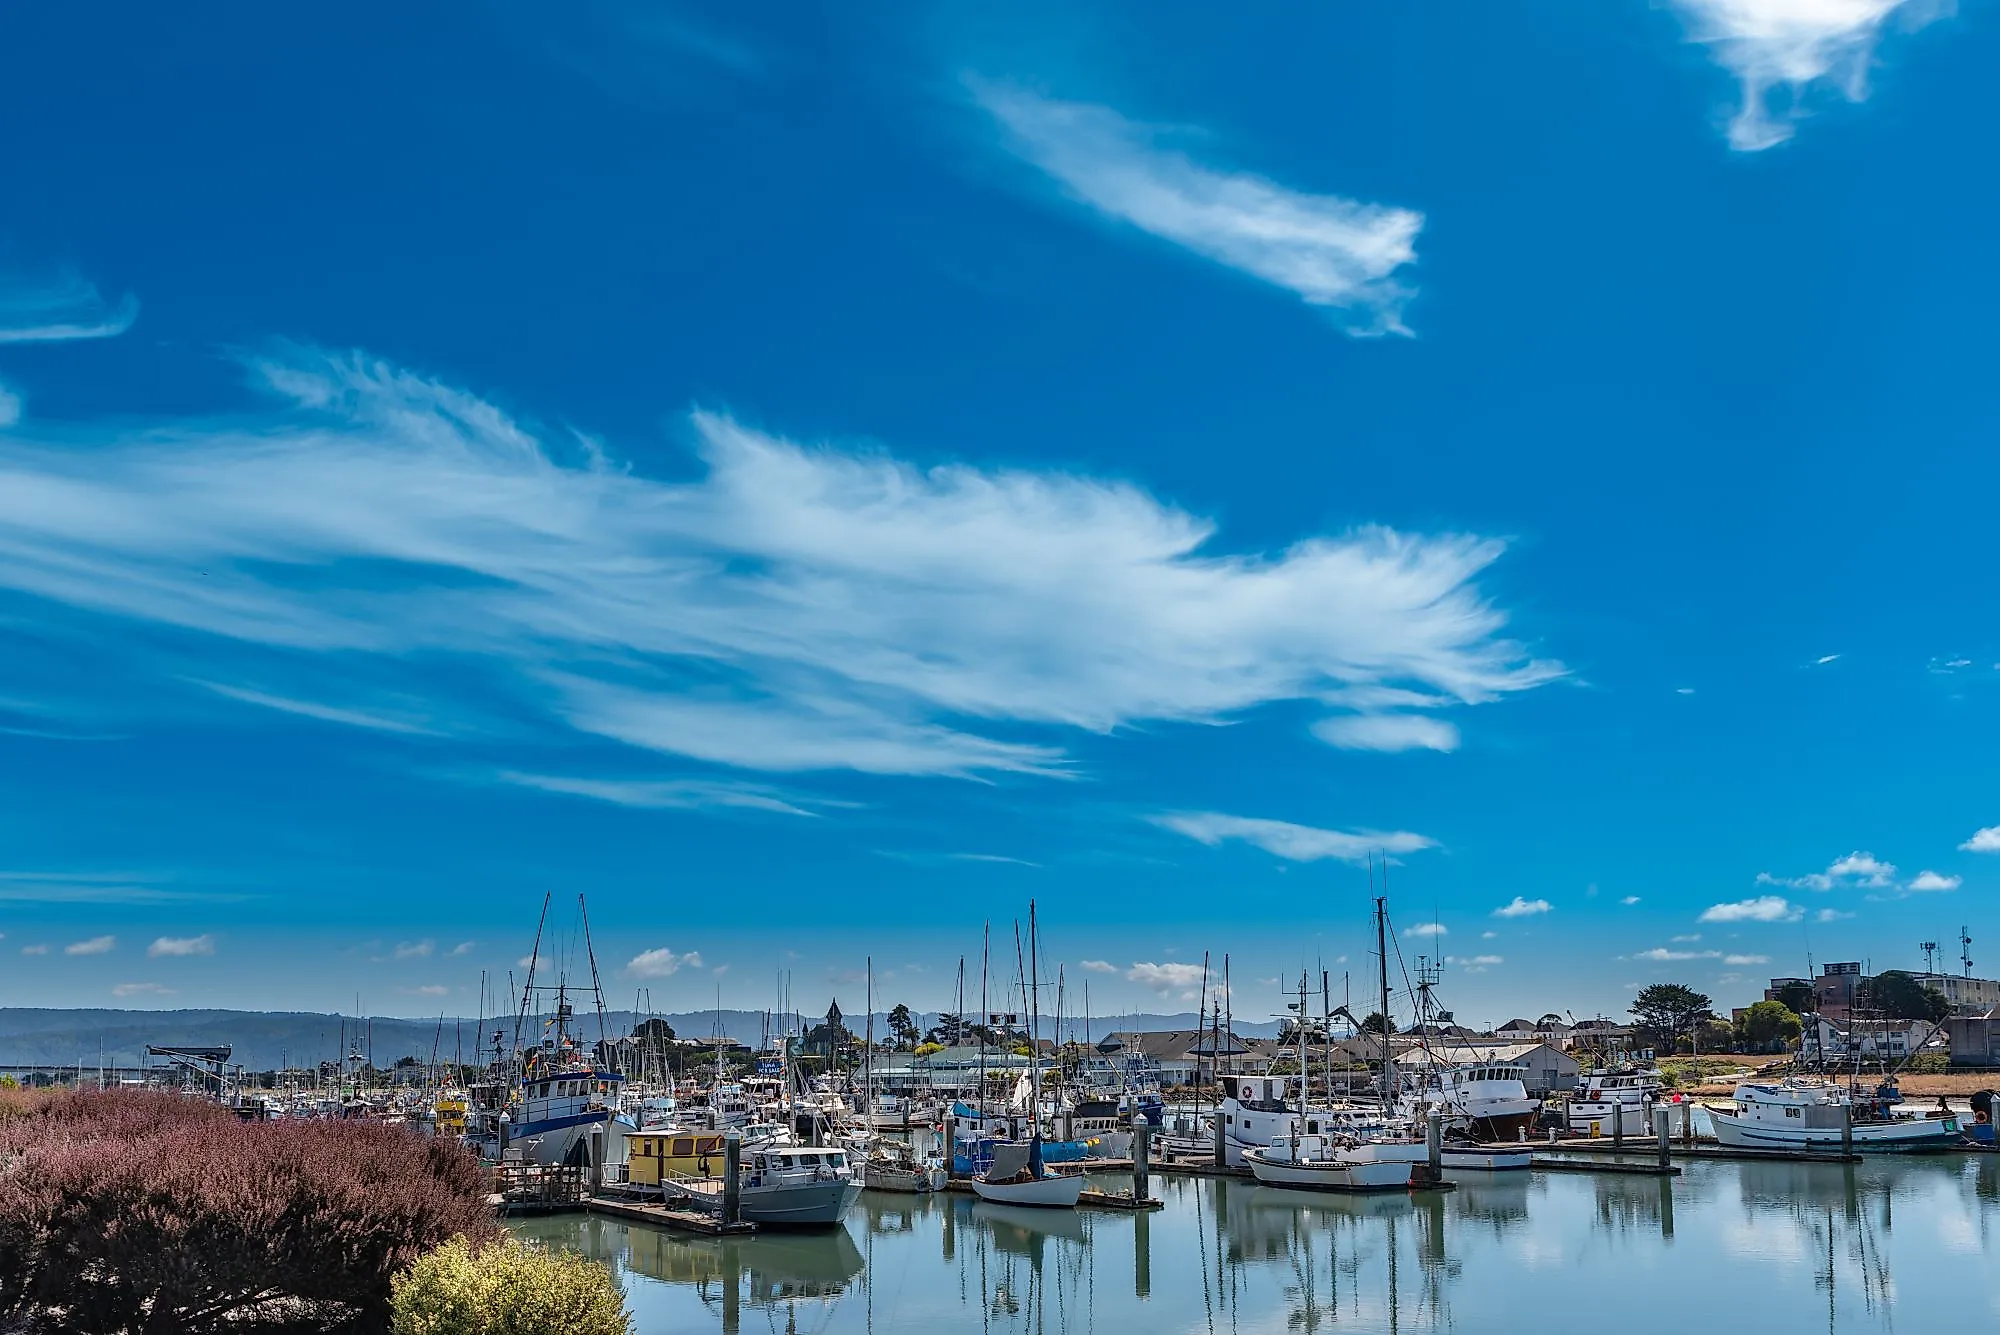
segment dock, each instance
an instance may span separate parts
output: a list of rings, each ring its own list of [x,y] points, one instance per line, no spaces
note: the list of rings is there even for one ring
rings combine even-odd
[[[1079,1196],[1077,1208],[1132,1213],[1148,1212],[1164,1208],[1164,1201],[1151,1197],[1135,1197],[1129,1190],[1124,1192],[1109,1192],[1086,1187]],[[951,1194],[974,1195],[974,1191],[969,1178],[952,1178],[944,1190]]]

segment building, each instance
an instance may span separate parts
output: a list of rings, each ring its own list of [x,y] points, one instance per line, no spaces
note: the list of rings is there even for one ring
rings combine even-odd
[[[1399,1071],[1406,1073],[1434,1064],[1458,1065],[1479,1062],[1498,1062],[1523,1066],[1527,1073],[1524,1082],[1531,1093],[1543,1094],[1574,1088],[1579,1080],[1580,1064],[1575,1058],[1546,1042],[1509,1043],[1495,1042],[1455,1043],[1448,1049],[1427,1050],[1414,1043],[1405,1044],[1400,1038],[1396,1044],[1395,1063]]]
[[[1565,1047],[1575,1027],[1555,1013],[1548,1013],[1533,1021],[1522,1018],[1511,1019],[1495,1030],[1493,1037],[1514,1042],[1547,1042],[1559,1048]]]
[[[1953,1016],[1945,1020],[1952,1066],[1980,1069],[2000,1069],[2000,1009],[1996,1009],[1982,1016]]]
[[[1913,972],[1910,976],[1922,986],[1940,991],[1951,1005],[1953,1015],[1975,1018],[1983,1018],[2000,1006],[2000,981],[1939,973]]]
[[[1845,1017],[1837,1018],[1822,1014],[1806,1017],[1801,1043],[1801,1055],[1808,1061],[1823,1061],[1837,1064],[1849,1061],[1899,1063],[1925,1044],[1937,1032],[1938,1026],[1922,1020],[1855,1020]]]
[[[1214,1061],[1210,1051],[1217,1046],[1215,1032],[1207,1030],[1189,1031],[1116,1031],[1098,1045],[1101,1053],[1113,1042],[1119,1046],[1109,1050],[1135,1070],[1150,1075],[1164,1087],[1209,1081]],[[1220,1057],[1226,1063],[1236,1062],[1252,1053],[1252,1049],[1240,1038],[1232,1034],[1220,1046]]]
[[[1810,980],[1814,995],[1814,1008],[1821,1016],[1844,1021],[1849,1018],[1864,980],[1861,962],[1841,962],[1824,965],[1820,978]]]
[[[1651,1048],[1642,1044],[1635,1027],[1600,1018],[1578,1021],[1569,1035],[1568,1048],[1570,1052],[1598,1061],[1631,1059],[1650,1060],[1652,1056]]]

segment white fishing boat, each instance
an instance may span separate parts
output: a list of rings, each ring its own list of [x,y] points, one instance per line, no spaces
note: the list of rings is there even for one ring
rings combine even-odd
[[[1733,1107],[1711,1105],[1707,1108],[1719,1144],[1730,1147],[1798,1152],[1838,1152],[1849,1141],[1856,1152],[1906,1152],[1945,1148],[1965,1141],[1962,1129],[1956,1116],[1892,1117],[1888,1097],[1857,1098],[1841,1086],[1794,1079],[1777,1082],[1742,1082],[1735,1089]]]
[[[1532,1156],[1528,1150],[1491,1150],[1465,1146],[1454,1147],[1448,1144],[1441,1151],[1441,1165],[1445,1170],[1501,1172],[1526,1170],[1532,1166]]]
[[[1585,1073],[1566,1102],[1566,1125],[1571,1134],[1582,1136],[1642,1136],[1651,1134],[1650,1111],[1662,1085],[1658,1072],[1639,1068]]]
[[[1268,1185],[1307,1190],[1355,1192],[1403,1189],[1410,1185],[1412,1165],[1408,1160],[1381,1157],[1358,1146],[1343,1144],[1327,1136],[1304,1135],[1246,1151],[1243,1157],[1258,1182]]]
[[[1413,1118],[1422,1119],[1432,1107],[1442,1110],[1447,1120],[1447,1127],[1481,1141],[1519,1141],[1538,1115],[1541,1101],[1527,1091],[1524,1067],[1506,1062],[1482,1061],[1432,1068],[1415,1081],[1403,1106]]]

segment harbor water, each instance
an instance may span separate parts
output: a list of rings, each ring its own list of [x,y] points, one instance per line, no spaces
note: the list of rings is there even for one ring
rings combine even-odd
[[[1002,1209],[959,1194],[917,1198],[865,1193],[838,1231],[703,1239],[581,1214],[518,1221],[515,1232],[592,1255],[617,1274],[641,1335],[744,1331],[1068,1335],[1090,1332],[1459,1332],[1463,1335],[1516,1335],[1526,1327],[1678,1333],[1710,1323],[1761,1331],[1979,1330],[2000,1326],[2000,1156],[1986,1154],[1832,1163],[1695,1161],[1678,1178],[1542,1172],[1461,1176],[1456,1191],[1353,1197],[1279,1191],[1244,1181],[1155,1176],[1151,1190],[1166,1203],[1156,1214]]]

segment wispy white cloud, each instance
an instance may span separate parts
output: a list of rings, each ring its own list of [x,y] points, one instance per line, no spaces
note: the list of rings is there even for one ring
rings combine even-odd
[[[394,948],[392,958],[397,961],[427,958],[433,954],[434,942],[428,938],[420,941],[398,943]]]
[[[1641,902],[1641,897],[1634,895],[1626,895],[1619,900],[1620,904],[1628,907],[1636,905]]]
[[[403,989],[404,993],[409,995],[436,998],[448,995],[450,988],[439,984],[417,986]]]
[[[502,771],[496,776],[503,782],[560,794],[583,797],[633,808],[669,810],[696,810],[718,808],[738,808],[807,816],[816,814],[797,804],[805,799],[757,785],[716,781],[607,779]]]
[[[947,860],[1037,868],[1041,865],[1029,860],[1010,856],[975,852],[958,852],[943,854]]]
[[[1337,831],[1260,818],[1239,817],[1213,812],[1164,813],[1149,818],[1153,823],[1182,834],[1212,847],[1231,840],[1247,842],[1288,861],[1305,862],[1331,858],[1349,862],[1363,862],[1371,853],[1408,853],[1435,846],[1429,838],[1409,832]]]
[[[1954,891],[1962,885],[1962,877],[1943,874],[1927,869],[1921,871],[1904,886],[1907,891],[1917,893]]]
[[[64,947],[64,954],[72,956],[91,956],[109,953],[116,948],[116,937],[112,935],[103,935],[78,941]]]
[[[1493,916],[1508,918],[1515,918],[1545,914],[1552,911],[1552,904],[1545,899],[1528,900],[1517,895],[1511,902],[1493,911]]]
[[[1317,736],[1332,745],[1346,749],[1391,752],[1420,749],[1448,752],[1456,750],[1460,743],[1459,729],[1447,721],[1422,715],[1385,713],[1371,715],[1335,716],[1316,722],[1310,730]]]
[[[1636,953],[1631,958],[1652,962],[1681,962],[1708,959],[1720,959],[1723,953],[1713,950],[1701,951],[1675,950],[1667,948],[1654,948]]]
[[[472,941],[467,941],[456,944],[448,953],[448,957],[462,957],[468,955],[475,949],[476,943]]]
[[[1814,916],[1815,921],[1821,923],[1828,923],[1853,918],[1855,913],[1829,908],[1822,908]]]
[[[0,429],[13,428],[20,420],[23,409],[23,401],[18,391],[12,389],[4,383],[0,383]]]
[[[1688,20],[1691,38],[1711,46],[1718,61],[1741,81],[1742,105],[1727,127],[1731,146],[1744,151],[1764,150],[1790,138],[1816,87],[1827,84],[1853,102],[1866,97],[1868,66],[1880,34],[1891,15],[1898,15],[1914,29],[1949,9],[1946,0],[1674,0]]]
[[[234,892],[192,890],[160,884],[157,877],[137,872],[66,872],[0,871],[0,902],[135,905],[235,901],[247,896]]]
[[[129,294],[115,303],[104,300],[97,287],[72,270],[41,278],[0,275],[0,343],[57,342],[111,337],[124,333],[138,316],[138,302]]]
[[[1309,304],[1342,313],[1352,333],[1409,333],[1402,316],[1411,294],[1397,272],[1416,260],[1415,241],[1425,219],[1418,211],[1296,191],[1256,175],[1212,168],[1167,145],[1161,128],[1133,122],[1105,106],[1056,100],[1010,85],[969,79],[973,98],[1005,128],[1010,149],[1061,183],[1075,198],[1109,216],[1297,295]]]
[[[436,736],[438,730],[420,723],[367,710],[343,707],[282,696],[212,681],[194,680],[194,684],[227,698],[273,710],[336,724],[398,734]]]
[[[1496,954],[1483,954],[1465,958],[1448,958],[1447,962],[1459,964],[1469,973],[1481,973],[1505,963],[1504,957]]]
[[[20,953],[24,956],[46,956],[49,952],[49,947],[45,944],[35,944],[22,947]]]
[[[1724,957],[1724,964],[1734,966],[1764,965],[1770,963],[1770,957],[1762,954],[1729,954]]]
[[[1699,921],[1717,923],[1750,922],[1772,923],[1798,921],[1804,911],[1781,896],[1762,896],[1743,900],[1717,904],[1703,911]]]
[[[215,941],[212,935],[204,934],[199,936],[181,938],[159,937],[150,944],[147,951],[148,957],[188,957],[213,955],[215,951]]]
[[[156,982],[128,982],[115,985],[112,989],[112,993],[116,998],[124,999],[139,996],[167,996],[174,995],[174,990]]]
[[[1967,841],[1958,846],[1961,851],[1988,853],[2000,853],[2000,825],[1978,829]]]
[[[1426,922],[1413,925],[1404,929],[1404,935],[1411,937],[1441,937],[1449,934],[1449,930],[1444,924],[1436,922]]]
[[[487,403],[380,363],[297,352],[255,367],[281,401],[267,413],[210,421],[65,426],[58,443],[0,439],[0,589],[289,655],[299,664],[365,664],[379,697],[419,703],[415,718],[351,701],[254,691],[255,702],[365,727],[448,728],[463,682],[439,685],[439,663],[470,665],[540,717],[646,748],[744,768],[952,775],[1071,772],[1059,744],[993,731],[1047,726],[1107,732],[1138,722],[1219,722],[1276,702],[1387,688],[1473,705],[1551,681],[1563,671],[1503,637],[1504,618],[1473,585],[1503,545],[1467,535],[1411,536],[1373,527],[1304,540],[1278,554],[1216,551],[1214,526],[1124,483],[1054,472],[915,466],[874,450],[800,447],[708,413],[690,419],[706,469],[695,481],[658,483],[565,440],[552,447]]]
[[[1822,666],[1830,664],[1839,659],[1842,655],[1838,653],[1830,653],[1819,657],[1815,661],[1814,666]]]
[[[701,968],[703,963],[701,954],[697,951],[678,953],[664,947],[643,951],[628,962],[625,971],[636,978],[653,979],[670,977],[683,968]]]
[[[1700,941],[1703,936],[1699,933],[1673,935],[1670,942],[1677,944],[1686,944]]]
[[[1107,974],[1116,973],[1118,970],[1116,965],[1104,960],[1085,959],[1080,962],[1080,967],[1087,971]]]

